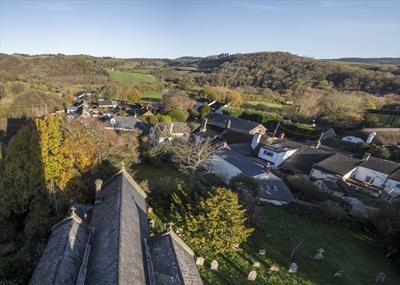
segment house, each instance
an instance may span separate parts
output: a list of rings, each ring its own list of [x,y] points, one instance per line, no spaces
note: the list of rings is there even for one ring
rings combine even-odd
[[[198,111],[200,111],[202,106],[206,103],[211,107],[212,104],[216,103],[216,100],[214,100],[207,98],[200,98],[196,100],[195,109]]]
[[[390,175],[387,179],[385,183],[383,194],[384,199],[390,201],[395,198],[400,197],[400,169],[398,169]]]
[[[296,152],[285,160],[279,166],[279,170],[286,173],[291,174],[302,174],[309,175],[314,165],[335,154],[335,151],[329,148],[322,146],[318,148],[302,144],[292,146],[297,149]]]
[[[263,159],[269,162],[274,166],[277,167],[282,164],[285,160],[294,154],[297,150],[296,148],[291,148],[284,145],[280,143],[274,143],[276,144],[266,145],[261,145],[258,152],[258,157]]]
[[[262,124],[255,122],[243,119],[222,114],[212,113],[206,115],[207,121],[207,127],[212,126],[218,129],[222,132],[226,129],[229,129],[239,134],[248,134],[253,135],[257,133],[265,134],[266,128]]]
[[[78,284],[96,285],[109,284],[168,285],[174,284],[181,285],[189,284],[194,285],[203,284],[193,258],[194,254],[190,247],[171,229],[166,233],[151,238],[149,234],[147,213],[146,194],[123,168],[103,184],[101,180],[96,180],[96,202],[80,217],[78,213],[83,211],[73,209],[70,216],[54,226],[50,238],[30,281],[30,285],[65,284],[69,285]]]
[[[353,158],[352,157],[337,153],[325,159],[318,163],[314,164],[310,173],[310,177],[316,179],[325,179],[336,180],[340,179],[345,180],[352,176],[352,175],[356,170],[358,166],[361,162],[361,160]]]
[[[150,140],[151,144],[156,145],[166,141],[170,141],[175,138],[179,138],[185,141],[188,141],[190,136],[191,130],[189,126],[185,123],[181,122],[167,123],[163,122],[159,122],[150,128],[150,134],[149,132]]]
[[[278,177],[258,164],[235,152],[227,148],[224,148],[220,150],[206,162],[205,167],[210,173],[212,173],[221,179],[224,183],[229,184],[231,179],[241,174],[254,178],[261,190],[257,198],[261,201],[273,203],[279,205],[285,204],[295,200],[289,189],[283,181]]]
[[[206,98],[199,98],[201,99],[197,99],[196,102],[195,109],[198,111],[200,111],[202,106],[206,103],[207,103],[210,108],[210,111],[216,113],[222,114],[222,110],[230,105],[230,103],[225,103],[210,99]]]
[[[400,144],[400,128],[367,128],[361,130],[357,132],[353,132],[341,138],[344,141],[354,143],[365,143],[369,144],[371,143],[381,145],[396,145]]]
[[[106,124],[106,129],[111,129],[121,131],[131,131],[138,130],[142,131],[142,133],[148,134],[152,125],[148,123],[144,122],[137,118],[129,116],[113,116]]]
[[[99,108],[117,108],[119,104],[118,101],[110,100],[99,100],[98,103]]]
[[[385,183],[389,176],[393,173],[400,168],[400,164],[390,161],[373,157],[367,155],[362,163],[359,164],[356,170],[352,176],[352,178],[361,182],[380,188],[384,188]]]

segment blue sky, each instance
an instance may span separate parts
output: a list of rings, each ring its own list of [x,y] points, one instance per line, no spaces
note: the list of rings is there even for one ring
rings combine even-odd
[[[262,51],[287,51],[298,55],[319,58],[358,57],[400,57],[400,0],[356,1],[325,0],[295,1],[193,1],[110,1],[75,1],[36,1],[0,0],[0,52],[37,54],[45,53],[86,54],[98,56],[133,57],[156,57],[205,56],[224,52],[233,53],[242,53]]]

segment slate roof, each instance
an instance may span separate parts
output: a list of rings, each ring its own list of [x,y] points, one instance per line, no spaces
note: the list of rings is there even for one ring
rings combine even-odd
[[[144,122],[139,119],[129,116],[114,116],[113,119],[115,120],[115,124],[108,123],[106,127],[111,128],[119,130],[132,130],[136,129],[140,130],[145,133],[149,133],[150,129],[152,125]]]
[[[127,172],[123,169],[103,184],[101,190],[96,193],[96,202],[91,213],[84,216],[90,219],[90,227],[80,219],[74,211],[72,216],[62,221],[53,227],[51,236],[30,283],[34,285],[60,284],[81,285],[123,284],[148,285],[183,284],[200,285],[202,282],[193,258],[193,252],[175,233],[171,232],[151,242],[149,248],[148,241],[149,237],[146,200],[146,195],[140,187]],[[78,212],[85,214],[92,210],[90,206],[76,204]]]
[[[288,187],[281,179],[277,178],[275,179],[256,179],[256,181],[260,187],[260,191],[258,195],[259,198],[263,199],[279,201],[286,202],[293,202],[295,199],[293,195]]]
[[[400,182],[400,169],[397,170],[390,175],[389,178],[393,180],[398,181]]]
[[[353,158],[354,157],[347,156],[340,154],[337,153],[314,165],[313,168],[319,169],[327,172],[343,176],[345,175],[355,168],[360,164],[361,160]]]
[[[373,157],[370,157],[369,159],[361,163],[360,166],[382,173],[390,175],[391,174],[396,170],[400,168],[400,164],[387,160],[377,158]]]
[[[45,249],[35,270],[29,284],[34,285],[59,284],[76,285],[82,266],[82,272],[85,271],[84,255],[91,235],[91,228],[85,223],[73,212],[71,216],[61,221],[52,228],[52,232]]]
[[[264,168],[259,165],[253,162],[241,155],[233,151],[226,148],[222,149],[216,154],[228,162],[236,167],[240,170],[245,174],[249,176],[255,176],[264,173]]]
[[[366,128],[359,131],[346,133],[349,135],[355,136],[360,138],[366,141],[370,133],[374,132],[377,134],[376,135],[372,141],[372,143],[384,145],[395,145],[400,144],[400,128]]]
[[[331,156],[334,154],[333,150],[330,150],[322,148],[316,148],[307,146],[303,146],[297,150],[294,154],[284,161],[279,167],[279,169],[289,171],[294,173],[298,173],[309,174],[314,164],[318,163]]]
[[[176,233],[171,230],[163,235],[153,237],[150,239],[149,244],[155,276],[155,281],[157,285],[182,285],[186,284],[195,285],[201,285],[203,284],[194,260],[194,253]]]
[[[92,215],[91,223],[95,228],[95,233],[92,240],[92,250],[89,258],[86,282],[85,284],[132,284],[133,280],[137,284],[147,284],[148,280],[147,260],[144,241],[149,237],[147,222],[146,195],[132,178],[127,174],[125,170],[121,170],[103,185],[102,189],[96,198],[97,202],[95,205]]]
[[[251,121],[242,119],[235,117],[229,116],[224,114],[210,113],[205,116],[208,120],[207,124],[215,126],[221,128],[226,128],[227,125],[230,120],[231,123],[229,128],[233,130],[242,133],[250,133],[253,129],[257,127],[262,126],[263,129],[266,130],[262,125],[256,122]]]
[[[163,122],[159,122],[154,125],[154,132],[160,137],[169,137],[171,134],[171,124],[173,124],[172,127],[172,133],[190,133],[191,131],[190,127],[188,127],[186,123],[181,122],[167,123]]]

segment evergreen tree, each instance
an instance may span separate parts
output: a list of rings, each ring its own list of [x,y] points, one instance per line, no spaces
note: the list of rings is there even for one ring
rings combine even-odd
[[[207,102],[205,103],[204,103],[201,109],[200,113],[200,117],[203,118],[210,112],[210,108]]]
[[[245,227],[246,215],[246,211],[239,205],[237,195],[227,188],[219,187],[212,190],[209,198],[201,199],[193,214],[188,214],[185,219],[184,232],[186,239],[195,249],[201,252],[209,252],[222,253],[232,251],[238,248],[240,244],[244,242],[255,229]]]

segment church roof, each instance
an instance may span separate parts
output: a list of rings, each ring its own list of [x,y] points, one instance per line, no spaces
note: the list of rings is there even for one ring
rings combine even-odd
[[[32,277],[29,284],[33,285],[52,284],[67,284],[76,285],[82,266],[82,272],[84,272],[85,263],[84,262],[84,257],[87,246],[91,236],[91,228],[73,211],[70,217],[63,220],[54,226],[49,240]]]
[[[201,285],[203,284],[194,260],[194,253],[190,248],[174,231],[170,230],[165,234],[153,237],[149,241],[156,284],[159,285],[183,285],[187,284],[194,285]]]
[[[144,248],[144,239],[148,239],[147,216],[146,212],[145,193],[140,188],[126,172],[127,171],[123,170],[116,174],[104,184],[100,192],[96,198],[97,201],[92,214],[91,224],[95,227],[95,233],[92,242],[92,250],[89,258],[86,284],[131,284],[134,279],[136,284],[147,284],[148,280],[147,271],[147,260]]]

